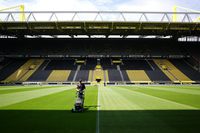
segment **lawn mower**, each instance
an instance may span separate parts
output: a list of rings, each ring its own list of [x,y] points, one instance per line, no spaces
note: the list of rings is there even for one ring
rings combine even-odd
[[[77,89],[76,96],[77,97],[75,102],[74,107],[72,110],[72,112],[83,112],[84,110],[84,93],[83,89],[82,91]]]

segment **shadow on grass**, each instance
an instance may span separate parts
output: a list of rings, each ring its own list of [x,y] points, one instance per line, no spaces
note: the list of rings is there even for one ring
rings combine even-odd
[[[84,106],[84,111],[93,110],[97,109],[98,105],[93,105],[89,106]]]
[[[139,110],[125,111],[110,110],[106,111],[99,111],[99,127],[100,133],[134,133],[132,132],[141,133],[194,133],[200,131],[200,110]],[[0,110],[0,132],[3,133],[95,133],[96,131],[97,111],[86,111],[82,113],[73,113],[69,110]]]

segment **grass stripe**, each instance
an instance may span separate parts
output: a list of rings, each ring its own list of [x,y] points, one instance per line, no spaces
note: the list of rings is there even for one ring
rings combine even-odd
[[[106,88],[102,88],[100,97],[105,99],[101,99],[100,122],[100,131],[103,132],[117,133],[126,132],[148,132],[153,133],[158,132],[169,133],[176,133],[180,132],[184,133],[191,132],[195,132],[199,130],[199,110],[197,110],[192,106],[188,106],[187,104],[183,104],[166,99],[165,98],[153,96],[147,93],[152,90],[143,88],[143,86],[140,88],[136,86],[127,87],[127,89],[114,86],[107,86]],[[123,110],[120,109],[121,105],[119,104],[126,104],[125,100],[131,102],[129,103],[135,104],[141,108],[134,111],[134,107],[132,110],[126,110],[126,108]],[[170,97],[172,92],[162,91],[165,95]],[[106,110],[103,110],[102,107],[107,101],[108,106]],[[186,94],[183,93],[178,93],[185,98]],[[116,106],[112,108],[109,111],[109,106]],[[193,97],[198,97],[195,95],[187,94]],[[160,90],[154,90],[153,94],[155,93]],[[120,103],[119,99],[125,102]],[[143,90],[148,94],[142,92]]]
[[[141,87],[144,88],[156,90],[169,91],[179,93],[189,94],[196,95],[200,95],[200,90],[194,90],[182,88],[183,89],[179,89],[172,87],[174,88],[167,88],[161,87],[163,88],[159,87],[160,88],[156,87],[148,86],[150,87]]]
[[[137,88],[143,88],[147,87],[158,88],[174,88],[182,90],[183,89],[193,90],[197,90],[198,91],[199,90],[200,92],[200,85],[141,85],[143,86],[139,85],[133,85],[131,86],[118,86],[121,87],[126,88],[130,88],[130,87],[134,89]]]
[[[200,85],[175,85],[177,86],[172,85],[166,86],[168,85],[162,85],[162,88],[172,88],[181,89],[181,91],[184,87],[184,89],[195,90],[199,90],[200,92]],[[160,86],[150,86],[148,87],[160,88]]]
[[[22,89],[27,88],[25,89],[34,88],[39,88],[48,87],[46,86],[37,86],[33,85],[35,86],[0,86],[0,91],[5,90],[11,90],[15,89],[13,90],[18,89]],[[50,87],[50,86],[49,85],[49,87]]]
[[[55,88],[55,86],[44,86],[40,87],[28,87],[24,88],[26,87],[19,88],[13,89],[15,88],[9,89],[0,90],[0,96],[2,94],[6,94],[19,92],[28,91],[36,90],[43,89]],[[56,87],[58,87],[57,85]]]
[[[39,97],[32,99],[31,99],[17,103],[2,107],[2,109],[15,109],[20,110],[18,109],[29,110],[70,110],[74,107],[74,103],[76,99],[76,90],[74,89],[68,89],[66,90]],[[95,89],[91,89],[91,87],[87,87],[85,101],[85,106],[86,110],[96,110],[97,105],[97,99],[95,95],[96,91]],[[59,88],[54,88],[57,89]]]
[[[155,96],[149,95],[145,93],[134,90],[122,88],[120,87],[115,87],[119,89],[120,89],[120,90],[123,95],[124,92],[127,96],[127,98],[133,99],[131,100],[135,102],[145,109],[199,109],[192,106],[169,100],[162,98],[157,97]],[[128,95],[129,93],[129,97]]]
[[[85,93],[85,112],[81,113],[72,113],[71,110],[74,105],[75,99],[76,99],[75,94],[75,89],[66,90],[56,93],[54,93],[40,97],[28,100],[5,107],[0,111],[0,127],[2,132],[11,133],[15,132],[18,133],[92,133],[96,132],[96,123],[97,95],[97,91],[96,87],[92,86],[87,86]],[[59,89],[58,87],[54,90]]]
[[[31,91],[19,92],[8,94],[4,94],[0,95],[0,107],[6,106],[17,103],[28,100],[35,98],[41,97],[47,95],[48,95],[59,92],[70,89],[74,88],[74,86],[70,86],[72,87],[57,87],[46,89],[33,90]]]
[[[200,108],[200,99],[199,95],[195,95],[180,93],[173,92],[160,90],[156,90],[150,89],[143,87],[138,87],[138,85],[136,90],[135,88],[137,87],[126,87],[126,89],[128,89],[132,91],[141,92],[145,94],[146,94],[157,97],[168,100],[179,103],[187,105],[198,108]]]
[[[117,92],[115,89],[108,87],[110,88],[106,87],[101,89],[100,98],[101,106],[101,110],[132,110],[143,109],[135,103],[127,99],[126,98],[124,95],[121,95],[121,92]]]
[[[32,99],[31,99],[17,103],[2,107],[1,109],[5,109],[18,110],[70,110],[72,109],[74,104],[75,90],[73,89],[69,89],[67,90],[63,90],[65,91],[58,92],[43,96]]]

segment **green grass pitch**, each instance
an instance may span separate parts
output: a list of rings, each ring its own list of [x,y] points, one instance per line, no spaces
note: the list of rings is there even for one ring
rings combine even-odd
[[[72,113],[71,110],[73,108],[75,100],[75,86],[0,86],[0,132],[3,133],[194,133],[200,131],[200,86],[105,86],[107,87],[99,86],[87,86],[85,94],[85,111],[82,113]]]

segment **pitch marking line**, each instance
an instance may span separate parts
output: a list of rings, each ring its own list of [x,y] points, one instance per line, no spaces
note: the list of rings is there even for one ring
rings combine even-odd
[[[99,126],[99,117],[100,103],[100,86],[98,84],[98,98],[97,111],[97,117],[96,121],[97,119],[96,124],[96,133],[100,133]]]

